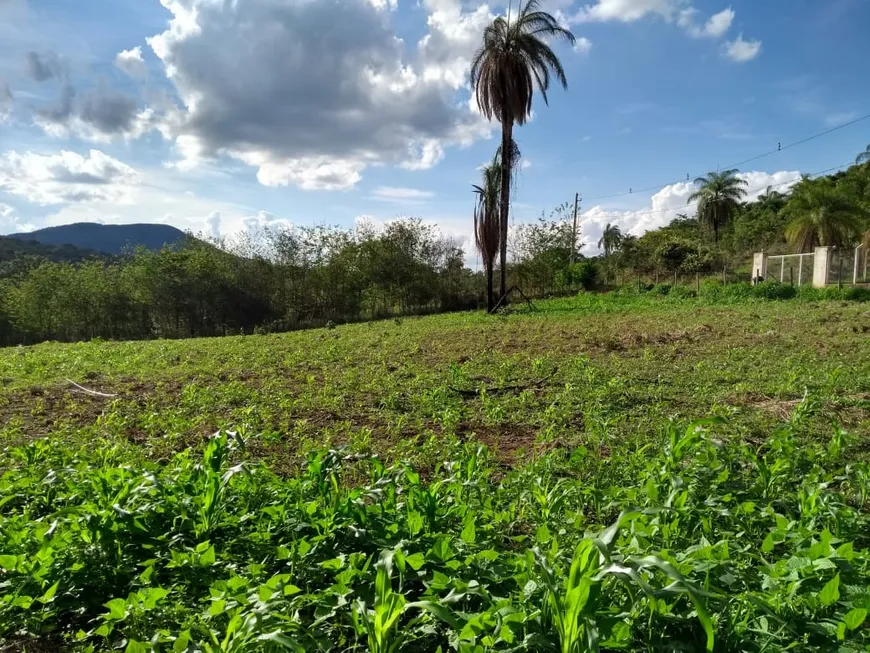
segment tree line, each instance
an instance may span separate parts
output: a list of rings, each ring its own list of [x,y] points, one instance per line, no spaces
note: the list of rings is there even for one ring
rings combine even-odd
[[[712,173],[696,180],[697,190],[689,199],[697,204],[696,216],[680,215],[668,225],[639,236],[623,233],[616,224],[607,224],[599,244],[603,274],[611,280],[637,276],[648,278],[672,275],[715,274],[725,268],[744,271],[753,253],[763,250],[774,254],[812,252],[816,246],[831,246],[848,251],[862,243],[870,250],[870,146],[848,170],[816,178],[804,177],[783,193],[770,187],[754,201],[746,202],[747,184],[734,170]]]
[[[466,266],[464,248],[417,218],[401,218],[379,230],[365,224],[352,229],[333,227],[273,227],[245,233],[232,241],[210,242],[190,236],[182,244],[157,251],[139,249],[122,256],[56,262],[39,255],[21,255],[0,265],[0,345],[26,344],[49,340],[178,338],[281,331],[387,317],[478,308],[485,304],[483,273]],[[563,213],[521,228],[512,241],[520,254],[509,266],[509,278],[528,285],[537,294],[575,292],[585,279],[567,269],[569,242],[558,235],[567,233]],[[587,272],[586,286],[593,287],[595,275]]]

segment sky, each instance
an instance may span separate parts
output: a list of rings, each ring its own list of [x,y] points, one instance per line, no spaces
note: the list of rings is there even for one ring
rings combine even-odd
[[[0,234],[83,221],[111,223],[158,222],[219,238],[270,225],[355,225],[363,219],[377,225],[406,215],[421,218],[464,245],[468,263],[474,265],[471,187],[499,143],[500,126],[481,117],[468,84],[468,67],[486,25],[510,7],[465,0],[0,0]],[[574,33],[576,44],[553,43],[568,78],[568,89],[550,88],[548,105],[536,96],[531,121],[513,132],[523,154],[512,209],[512,223],[530,222],[581,193],[580,224],[585,254],[595,254],[603,225],[614,222],[635,235],[667,223],[678,213],[692,213],[686,205],[694,177],[772,152],[739,167],[755,196],[771,185],[784,192],[798,177],[846,165],[870,142],[870,120],[862,120],[792,148],[791,144],[870,114],[870,86],[866,82],[866,63],[870,58],[870,2],[861,0],[542,0],[543,7]]]

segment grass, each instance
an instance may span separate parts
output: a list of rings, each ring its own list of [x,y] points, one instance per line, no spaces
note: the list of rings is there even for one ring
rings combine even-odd
[[[541,302],[539,311],[495,316],[460,314],[362,324],[290,334],[182,341],[58,344],[0,350],[0,441],[8,448],[0,490],[0,636],[12,646],[173,650],[549,650],[778,650],[864,650],[870,595],[867,438],[870,433],[870,306],[842,301],[719,301],[611,294]],[[70,381],[106,395],[85,394]]]

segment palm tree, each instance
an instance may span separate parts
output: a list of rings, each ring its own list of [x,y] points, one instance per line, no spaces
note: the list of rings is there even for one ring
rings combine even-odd
[[[856,164],[862,164],[870,161],[870,145],[868,145],[865,150],[859,154],[856,158]]]
[[[829,246],[844,247],[851,244],[861,228],[861,218],[867,216],[867,211],[837,190],[826,178],[814,181],[806,179],[795,186],[783,211],[784,215],[790,219],[786,226],[785,233],[787,241],[801,252],[810,252],[817,246]]]
[[[546,104],[551,74],[567,89],[567,81],[561,63],[544,39],[549,38],[564,38],[573,44],[575,39],[570,31],[560,26],[552,15],[539,10],[540,0],[527,0],[512,23],[510,15],[496,18],[484,31],[482,45],[472,61],[470,79],[480,111],[489,120],[496,118],[502,125],[502,150],[511,149],[513,126],[524,124],[531,115],[533,92],[537,86]],[[503,157],[501,161],[500,198],[500,263],[501,267],[500,284],[501,296],[506,293],[507,238],[512,168],[512,157]]]
[[[719,230],[731,220],[740,207],[740,201],[747,193],[746,189],[747,181],[736,176],[738,171],[733,169],[720,172],[710,172],[705,176],[696,178],[694,182],[699,189],[689,197],[687,203],[698,201],[697,215],[699,220],[714,231],[714,242],[718,243]]]
[[[495,257],[499,249],[501,237],[501,228],[499,212],[499,199],[501,187],[501,160],[500,149],[491,163],[482,168],[482,184],[472,186],[477,197],[474,212],[474,223],[475,243],[482,257],[487,281],[487,309],[490,313],[494,308],[493,290],[493,270]]]
[[[610,223],[608,223],[603,231],[602,236],[598,243],[598,248],[604,250],[605,259],[609,257],[612,253],[618,249],[622,241],[623,236],[618,226]]]

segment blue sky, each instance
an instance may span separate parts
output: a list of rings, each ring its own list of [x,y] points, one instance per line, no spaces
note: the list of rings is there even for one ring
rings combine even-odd
[[[476,111],[467,87],[467,67],[485,25],[506,6],[459,0],[235,0],[0,0],[0,234],[83,220],[110,222],[166,222],[197,232],[225,236],[275,223],[353,225],[362,218],[378,223],[404,215],[424,218],[465,243],[470,262],[471,185],[497,145],[498,124],[489,125]],[[870,113],[870,86],[864,83],[869,52],[870,3],[860,0],[584,0],[544,0],[544,6],[573,30],[578,44],[555,46],[566,68],[569,90],[551,89],[549,107],[536,97],[533,121],[514,132],[526,159],[517,184],[513,220],[527,221],[582,192],[583,237],[591,254],[603,224],[611,220],[636,233],[665,223],[684,208],[690,184],[670,184],[789,144]],[[799,176],[848,163],[870,140],[870,119],[742,166],[753,190],[776,184],[783,190]]]

